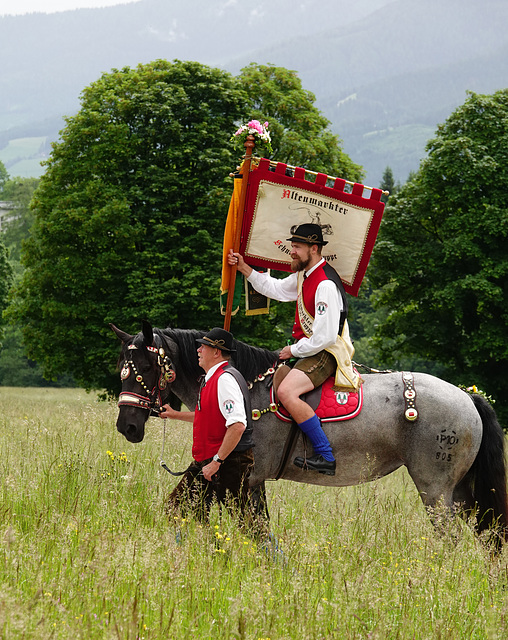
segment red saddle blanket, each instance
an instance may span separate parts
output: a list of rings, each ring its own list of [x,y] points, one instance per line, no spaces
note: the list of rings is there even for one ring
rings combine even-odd
[[[363,403],[363,396],[362,385],[360,385],[358,392],[352,392],[334,391],[332,388],[334,381],[334,376],[332,376],[319,388],[313,391],[311,395],[318,394],[318,404],[309,402],[322,422],[330,422],[350,419],[356,417],[360,413]],[[292,420],[290,415],[283,406],[275,402],[275,394],[272,386],[270,393],[272,403],[277,404],[278,408],[275,412],[278,418],[286,422],[291,422]]]

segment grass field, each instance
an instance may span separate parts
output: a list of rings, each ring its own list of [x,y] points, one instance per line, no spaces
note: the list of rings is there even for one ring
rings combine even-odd
[[[445,535],[433,529],[410,480],[402,470],[380,481],[350,488],[328,489],[279,481],[268,485],[273,534],[279,544],[263,547],[239,531],[234,521],[214,510],[209,528],[190,520],[168,519],[164,511],[165,499],[177,481],[159,467],[163,421],[151,418],[144,443],[132,446],[115,431],[116,407],[78,390],[0,388],[0,463],[2,482],[0,506],[0,636],[1,640],[62,638],[69,639],[281,639],[505,639],[508,627],[508,550],[493,558],[465,524],[453,523]],[[190,460],[190,425],[167,422],[170,439],[165,458],[171,468],[183,469]]]

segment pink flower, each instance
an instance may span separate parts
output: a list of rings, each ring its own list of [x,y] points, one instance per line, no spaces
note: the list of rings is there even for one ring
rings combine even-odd
[[[263,134],[263,128],[259,121],[255,120],[251,120],[248,124],[247,126],[251,129],[253,129],[259,133],[259,134]]]

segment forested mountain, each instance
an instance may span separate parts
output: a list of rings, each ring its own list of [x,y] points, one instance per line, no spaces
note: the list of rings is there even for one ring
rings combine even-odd
[[[508,4],[502,0],[373,0],[301,0],[259,1],[254,5],[236,0],[143,0],[114,7],[0,18],[0,157],[12,175],[35,175],[40,161],[63,125],[62,116],[77,112],[81,90],[103,72],[159,58],[190,59],[225,68],[234,73],[250,62],[271,63],[297,70],[305,87],[315,93],[318,106],[331,122],[333,130],[343,138],[346,152],[366,169],[366,182],[376,187],[387,164],[391,166],[398,180],[405,180],[409,171],[417,168],[427,140],[433,135],[436,125],[465,100],[467,90],[489,93],[508,85],[508,35],[504,26],[508,20]]]

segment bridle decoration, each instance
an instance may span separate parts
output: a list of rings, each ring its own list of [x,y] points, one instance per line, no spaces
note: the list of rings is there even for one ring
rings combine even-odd
[[[157,365],[160,371],[157,385],[150,390],[146,384],[141,373],[138,370],[131,356],[126,358],[123,365],[120,376],[123,383],[130,375],[132,370],[136,381],[142,388],[147,396],[131,392],[120,392],[119,397],[118,406],[131,406],[159,413],[162,405],[161,392],[165,390],[168,384],[172,383],[176,377],[174,366],[162,347],[157,348],[152,346],[145,346],[149,352],[157,354]],[[133,344],[129,344],[126,349],[131,352],[139,348]]]

